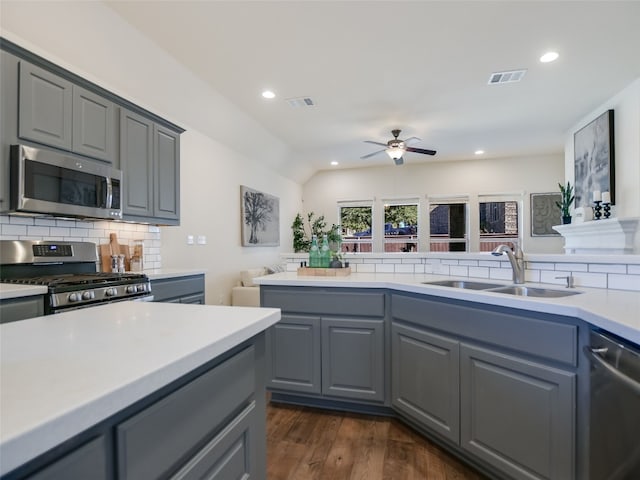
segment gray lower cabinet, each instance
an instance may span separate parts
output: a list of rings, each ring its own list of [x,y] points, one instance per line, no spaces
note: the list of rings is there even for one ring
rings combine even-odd
[[[459,362],[460,342],[453,338],[437,334],[424,329],[393,322],[391,327],[392,343],[391,349],[392,377],[391,393],[393,407],[425,426],[458,444],[460,436],[460,407]]]
[[[321,383],[321,341],[320,318],[283,314],[280,321],[271,328],[267,335],[267,386],[273,389],[313,394],[320,394],[322,390]]]
[[[113,163],[115,157],[116,133],[115,106],[112,102],[50,72],[24,61],[19,62],[19,94],[18,137]]]
[[[123,195],[123,213],[127,219],[150,219],[161,224],[177,224],[179,219],[179,174],[180,164],[179,135],[168,129],[156,124],[151,120],[122,108],[120,115],[120,165],[124,176]]]
[[[367,400],[379,402],[384,401],[384,366],[385,362],[384,347],[384,320],[329,318],[321,318],[322,363],[322,394],[354,399]]]
[[[22,297],[17,298],[0,300],[0,323],[4,323],[36,317],[44,315],[44,298],[41,294],[36,296]]]
[[[279,393],[311,395],[321,399],[369,402],[381,404],[386,401],[387,367],[387,329],[385,325],[385,294],[381,292],[365,291],[346,291],[339,289],[312,289],[298,288],[287,289],[261,286],[261,305],[282,309],[282,319],[267,332],[267,387]]]
[[[205,304],[205,277],[203,273],[194,275],[156,279],[151,279],[151,292],[154,297],[154,302],[178,303],[201,304]]]
[[[51,452],[8,474],[10,479],[53,480],[86,479],[106,480],[205,479],[217,480],[266,478],[266,420],[264,378],[264,335],[260,334],[221,359],[212,361],[213,366],[191,374],[159,392],[118,413],[93,429],[98,432],[87,439],[84,434],[61,453],[50,459]]]
[[[575,402],[576,374],[520,358],[485,349],[463,344],[460,349],[461,363],[461,446],[476,456],[497,467],[514,479],[556,479],[560,480],[576,478],[574,462],[575,454]]]

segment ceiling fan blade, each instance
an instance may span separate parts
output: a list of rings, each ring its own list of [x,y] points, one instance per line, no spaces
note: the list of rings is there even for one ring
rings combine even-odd
[[[410,137],[403,141],[407,145],[417,142],[421,141],[421,139],[417,137],[413,136],[415,137]]]
[[[401,157],[397,159],[394,159],[395,165],[397,165],[398,166],[403,164],[404,162],[403,158]]]
[[[389,146],[386,144],[388,143],[383,143],[372,141],[365,141],[363,142],[368,143],[385,147]]]
[[[366,159],[383,152],[386,150],[379,150],[374,152],[373,152],[360,157],[360,159]]]
[[[419,148],[410,147],[406,147],[405,150],[411,152],[424,154],[429,155],[433,155],[437,154],[435,150],[431,150]]]

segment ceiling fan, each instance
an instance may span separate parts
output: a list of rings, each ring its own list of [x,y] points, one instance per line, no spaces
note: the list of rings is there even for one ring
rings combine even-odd
[[[369,143],[385,147],[384,149],[360,157],[361,159],[365,159],[375,155],[384,151],[388,154],[391,159],[393,159],[396,165],[401,165],[405,162],[402,157],[405,152],[411,152],[429,155],[435,155],[437,151],[407,146],[410,145],[408,144],[421,140],[416,137],[411,137],[405,140],[397,139],[401,131],[400,129],[393,129],[391,132],[395,139],[390,140],[386,143],[387,144],[373,141],[365,141],[365,143]]]

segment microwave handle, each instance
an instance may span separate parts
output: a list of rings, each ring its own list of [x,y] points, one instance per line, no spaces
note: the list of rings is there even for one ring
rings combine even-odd
[[[113,195],[113,191],[111,179],[108,175],[106,178],[107,191],[106,192],[106,208],[110,209],[111,208],[112,208]]]

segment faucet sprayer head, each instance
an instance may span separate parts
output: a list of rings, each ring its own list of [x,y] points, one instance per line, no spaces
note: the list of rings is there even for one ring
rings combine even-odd
[[[492,251],[491,254],[495,256],[500,256],[507,252],[507,251],[511,252],[511,249],[507,245],[501,244]]]

